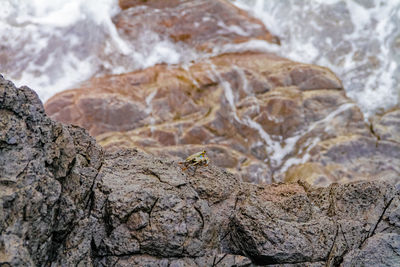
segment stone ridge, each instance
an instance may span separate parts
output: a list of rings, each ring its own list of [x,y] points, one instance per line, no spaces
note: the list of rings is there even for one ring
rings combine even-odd
[[[317,188],[305,183],[258,185],[242,182],[234,175],[214,166],[182,171],[177,162],[171,159],[152,156],[133,149],[123,149],[105,153],[82,128],[60,124],[48,118],[36,94],[27,87],[18,88],[0,77],[0,265],[22,266],[243,266],[273,264],[280,266],[393,266],[400,261],[400,213],[399,186],[380,181],[366,181],[343,184],[332,184],[325,188]]]

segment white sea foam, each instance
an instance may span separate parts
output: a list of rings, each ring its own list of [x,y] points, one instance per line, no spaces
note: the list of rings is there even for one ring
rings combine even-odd
[[[296,145],[301,138],[311,132],[318,127],[322,127],[325,131],[329,132],[329,123],[337,116],[355,105],[352,103],[346,103],[341,105],[325,117],[320,120],[315,122],[303,131],[297,133],[290,137],[285,139],[284,142],[275,136],[270,136],[259,123],[247,117],[239,121],[256,130],[265,144],[266,150],[268,154],[268,159],[272,167],[276,169],[278,173],[283,173],[292,165],[306,162],[310,157],[308,153],[320,140],[320,138],[315,136],[310,138],[302,144],[297,154],[286,160],[287,156],[295,151]]]
[[[99,71],[101,61],[93,57],[94,51],[99,51],[102,46],[116,46],[118,51],[123,51],[125,47],[121,43],[115,36],[115,27],[110,19],[118,10],[117,0],[79,0],[69,1],[55,0],[51,1],[43,0],[5,0],[5,5],[9,8],[0,16],[0,39],[4,48],[3,55],[7,59],[0,67],[0,72],[5,74],[7,78],[11,79],[18,85],[27,85],[35,89],[43,101],[58,92],[72,86],[89,78]],[[107,36],[114,36],[108,39]]]
[[[25,85],[32,87],[43,101],[60,91],[70,88],[96,75],[105,73],[118,74],[152,66],[159,63],[176,64],[193,60],[199,56],[194,49],[180,44],[174,44],[169,39],[150,31],[143,32],[138,40],[128,43],[121,37],[112,21],[112,17],[120,11],[117,0],[73,0],[69,1],[57,0],[50,1],[44,0],[3,0],[4,7],[0,13],[0,56],[6,59],[0,62],[0,73],[4,74],[6,78],[13,80],[18,86]]]
[[[263,21],[267,28],[281,39],[281,46],[278,50],[275,46],[271,51],[297,61],[322,65],[330,68],[340,77],[349,96],[355,100],[367,117],[382,109],[386,109],[399,103],[400,87],[400,66],[400,2],[396,0],[372,0],[368,1],[346,0],[312,0],[234,0],[234,4],[246,10]],[[262,49],[259,44],[254,47],[255,51]]]
[[[149,31],[142,34],[139,40],[128,43],[120,37],[111,18],[119,12],[117,0],[73,0],[69,1],[57,0],[3,0],[0,15],[0,41],[2,45],[0,52],[6,59],[0,67],[0,71],[19,85],[26,84],[34,88],[43,101],[59,91],[74,86],[96,74],[107,73],[116,74],[152,66],[159,63],[177,64],[228,52],[238,52],[250,50],[273,52],[297,61],[313,63],[329,67],[341,78],[349,96],[355,100],[367,116],[378,110],[395,105],[399,101],[400,81],[400,26],[400,2],[396,0],[345,1],[339,0],[234,0],[233,3],[262,20],[268,29],[281,38],[281,46],[255,40],[240,44],[227,44],[221,47],[216,45],[211,54],[200,54],[195,50],[180,43],[172,43],[169,39]],[[255,25],[248,25],[244,28],[224,24],[219,20],[218,24],[225,31],[247,36],[246,29]],[[93,54],[101,55],[94,59]],[[211,19],[204,16],[203,20]]]
[[[145,101],[146,105],[146,109],[145,110],[146,114],[151,114],[152,110],[152,101],[157,93],[158,91],[159,90],[155,90],[149,94],[146,98]]]

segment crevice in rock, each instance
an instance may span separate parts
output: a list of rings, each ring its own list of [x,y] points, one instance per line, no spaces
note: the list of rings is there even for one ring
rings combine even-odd
[[[216,267],[228,254],[225,253],[216,263],[216,259],[218,255],[215,255],[213,261],[212,267]]]
[[[18,145],[18,143],[15,143],[11,144],[6,141],[0,140],[0,148],[3,149],[11,147],[17,147]]]
[[[90,249],[90,257],[92,260],[92,262],[94,262],[96,257],[97,257],[98,253],[98,249],[95,243],[93,235],[91,236]]]
[[[372,230],[369,234],[368,237],[370,237],[374,235],[377,228],[379,224],[382,220],[384,215],[391,204],[394,198],[394,197],[389,200],[389,201],[385,206],[377,222]]]
[[[248,257],[252,262],[253,264],[265,266],[264,265],[286,264],[294,265],[297,264],[305,264],[321,262],[322,260],[323,259],[318,259],[312,260],[309,258],[308,257],[303,260],[294,261],[290,260],[291,261],[285,260],[280,260],[273,256],[260,255],[260,254],[253,257]]]
[[[331,265],[336,266],[334,262],[335,260],[335,255],[333,255],[333,252],[336,242],[339,232],[339,225],[337,225],[337,227],[334,238],[332,244],[332,245],[328,254],[327,257],[326,263],[326,267],[331,266]]]
[[[143,168],[143,173],[149,175],[150,175],[157,178],[160,183],[166,184],[170,186],[171,186],[168,182],[162,181],[159,175],[155,172],[147,168],[145,168],[144,170]]]
[[[107,236],[110,236],[113,230],[112,222],[111,219],[111,215],[109,211],[108,202],[108,196],[106,200],[105,201],[104,212],[103,221],[104,219],[105,231]]]
[[[201,228],[201,232],[204,228],[204,219],[203,215],[200,210],[199,208],[195,207],[194,208],[198,213],[200,216],[202,223]]]
[[[370,122],[369,125],[369,129],[372,135],[376,137],[377,141],[377,144],[381,139],[381,137],[375,132],[374,127],[372,122]]]
[[[49,249],[47,253],[48,253],[48,258],[47,263],[46,265],[50,266],[52,262],[56,259],[58,255],[57,251],[62,247],[65,242],[66,237],[72,232],[75,226],[74,224],[70,223],[62,230],[58,231],[53,231],[51,234],[51,244]]]
[[[32,158],[31,161],[30,159],[24,168],[20,173],[18,173],[16,177],[18,181],[21,177],[21,176],[25,174],[26,176],[29,165],[32,161]]]
[[[154,202],[152,206],[150,208],[149,213],[148,211],[149,215],[149,225],[151,228],[151,214],[153,210],[159,199],[158,197]]]
[[[367,240],[369,238],[373,236],[374,235],[377,228],[379,224],[382,220],[384,215],[394,199],[394,197],[392,197],[385,206],[381,214],[373,228],[367,233],[365,237],[362,241],[359,246],[359,249],[361,249]]]
[[[5,186],[10,187],[14,185],[16,185],[17,182],[16,181],[8,180],[0,180],[0,185],[4,185]]]
[[[130,252],[132,253],[128,253],[114,254],[111,253],[107,254],[109,253],[104,254],[100,254],[96,255],[95,259],[96,258],[109,257],[122,257],[138,255],[142,255],[142,253],[138,252]]]
[[[90,216],[94,206],[94,186],[96,183],[98,176],[99,175],[102,168],[104,162],[102,161],[97,171],[97,173],[93,180],[92,184],[90,188],[90,190],[87,195],[84,199],[88,198],[87,199],[85,207],[85,210],[88,210],[88,217]]]
[[[336,215],[336,205],[335,194],[335,190],[337,186],[337,184],[333,184],[330,186],[329,193],[329,206],[327,211],[327,215],[330,217],[332,217]]]
[[[57,252],[64,242],[66,238],[73,230],[75,226],[72,221],[67,223],[67,225],[63,227],[63,230],[55,231],[51,232],[51,244],[48,253],[48,259],[47,263],[48,265],[57,258]],[[65,178],[70,176],[76,162],[76,158],[75,156],[68,165],[68,169],[66,175],[62,177],[54,178],[60,183],[61,187],[61,192],[59,197],[54,203],[51,207],[51,210],[55,209],[54,212],[54,219],[55,217],[54,225],[58,226],[60,221],[61,211],[60,203],[65,196],[63,180],[64,182]],[[49,166],[54,172],[57,171],[51,167],[53,166]]]
[[[118,256],[117,258],[113,264],[111,265],[114,266],[112,267],[117,266],[118,262],[119,264],[120,259]]]
[[[350,247],[345,235],[345,233],[344,233],[342,225],[339,223],[338,225],[340,229],[342,235],[344,239],[346,244],[346,248],[344,253],[342,254],[346,254],[349,247]]]
[[[232,213],[236,211],[238,202],[239,202],[239,199],[242,194],[243,193],[240,193],[236,195],[234,206]]]
[[[250,237],[245,239],[246,235],[245,230],[232,219],[231,221],[230,219],[228,230],[230,227],[231,231],[228,232],[231,241],[231,245],[233,245],[235,250],[240,254],[250,259],[254,263],[258,264],[254,259],[254,257],[248,253],[247,249],[245,247],[244,248],[242,243],[237,240],[241,240],[246,239],[247,243],[251,243],[251,245],[247,245],[251,248],[256,248],[255,241]],[[243,236],[245,238],[240,238]],[[260,263],[261,265],[265,263]]]

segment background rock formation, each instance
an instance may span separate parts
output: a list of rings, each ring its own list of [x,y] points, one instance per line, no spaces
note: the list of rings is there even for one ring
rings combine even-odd
[[[264,182],[304,179],[311,183],[325,186],[336,181],[352,181],[356,176],[371,179],[398,176],[400,163],[400,146],[392,140],[378,140],[366,123],[359,109],[345,94],[338,79],[326,68],[293,62],[271,54],[248,52],[222,55],[184,68],[180,67],[158,66],[127,74],[95,78],[78,89],[63,92],[50,99],[45,105],[47,113],[54,119],[67,123],[77,124],[89,130],[105,148],[136,147],[150,153],[181,159],[205,147],[213,163],[241,175],[245,181]]]
[[[130,266],[136,264],[143,266],[166,265],[187,266],[244,266],[250,264],[250,260],[258,264],[311,264],[315,266],[354,266],[362,262],[367,266],[391,266],[400,261],[399,252],[400,202],[398,185],[380,181],[333,184],[325,188],[314,188],[306,183],[259,185],[242,182],[235,176],[215,166],[199,168],[196,173],[182,171],[176,161],[152,156],[132,149],[103,154],[101,149],[83,129],[54,122],[45,115],[42,105],[33,91],[26,87],[17,88],[0,76],[0,111],[1,115],[0,150],[1,173],[0,182],[0,263],[12,265],[93,266]]]
[[[94,78],[74,90],[68,90],[56,95],[45,104],[46,111],[52,118],[62,122],[75,124],[85,128],[108,150],[117,150],[121,147],[133,147],[149,153],[178,160],[205,148],[213,163],[238,175],[245,181],[258,182],[295,181],[301,179],[315,185],[326,186],[333,182],[353,181],[359,177],[370,180],[381,178],[388,179],[398,179],[400,171],[400,147],[395,138],[396,122],[389,114],[381,118],[374,128],[366,123],[360,110],[345,94],[340,81],[330,70],[317,66],[294,62],[269,53],[257,52],[235,52],[203,59],[193,63],[173,66],[159,65],[130,73]],[[162,1],[120,1],[120,6],[124,9],[114,20],[124,38],[130,42],[138,39],[145,28],[199,50],[208,49],[214,46],[258,39],[274,42],[273,37],[260,21],[250,17],[226,1]],[[244,31],[230,31],[224,36],[223,25]],[[212,21],[217,17],[224,20],[223,24]]]

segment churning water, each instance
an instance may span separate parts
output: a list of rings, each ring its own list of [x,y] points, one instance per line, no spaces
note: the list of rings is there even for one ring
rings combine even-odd
[[[328,67],[334,71],[342,80],[348,95],[353,98],[367,116],[379,110],[393,106],[399,102],[400,56],[400,1],[394,0],[233,0],[234,4],[250,13],[264,22],[267,28],[281,39],[281,46],[273,45],[260,41],[254,41],[239,45],[233,44],[217,47],[209,54],[200,53],[189,47],[174,43],[166,37],[149,31],[144,32],[141,39],[129,43],[121,39],[111,19],[120,11],[116,0],[0,0],[2,5],[0,13],[0,72],[19,85],[27,85],[35,89],[43,101],[60,91],[74,86],[96,75],[107,73],[122,73],[162,63],[177,64],[229,51],[246,50],[261,50],[270,51],[299,62],[312,63]]]
[[[360,106],[364,114],[368,116],[382,109],[388,108],[398,103],[400,94],[400,70],[399,66],[400,58],[400,0],[395,0],[240,0],[236,0],[235,5],[247,10],[256,17],[262,20],[270,31],[281,38],[281,46],[277,53],[283,56],[299,62],[312,63],[328,67],[336,73],[341,79],[348,95]]]

